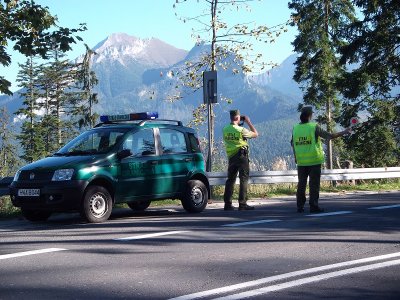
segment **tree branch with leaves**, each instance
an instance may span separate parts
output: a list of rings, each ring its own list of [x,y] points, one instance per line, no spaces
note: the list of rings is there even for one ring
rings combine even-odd
[[[173,70],[174,74],[179,78],[183,86],[190,89],[183,91],[189,93],[197,90],[202,87],[202,77],[204,71],[230,71],[234,74],[242,73],[247,74],[254,72],[259,72],[265,69],[267,65],[275,65],[272,63],[266,63],[261,53],[254,53],[254,43],[273,43],[283,32],[287,31],[287,26],[290,20],[287,20],[278,25],[270,27],[263,25],[258,25],[254,22],[246,22],[239,24],[229,24],[224,20],[224,16],[228,13],[232,13],[236,16],[240,14],[245,10],[249,12],[251,11],[250,3],[256,0],[227,0],[223,1],[219,0],[187,1],[189,0],[176,0],[174,7],[176,16],[185,23],[194,22],[197,26],[192,29],[192,38],[196,41],[196,45],[207,50],[200,53],[191,61],[187,61],[184,68]],[[212,169],[210,155],[213,151],[214,137],[214,122],[215,116],[213,112],[212,105],[210,105],[210,135],[209,156],[207,160],[208,172]],[[198,7],[191,9],[195,13],[191,16],[181,16],[178,9],[185,4]],[[199,119],[193,121],[196,124],[205,119],[200,114],[205,111],[203,105],[195,110],[193,116]],[[170,99],[180,99],[186,96],[179,91],[176,95],[171,95]]]
[[[48,8],[38,5],[32,0],[4,0],[0,2],[0,64],[6,67],[11,64],[11,57],[7,48],[9,44],[13,45],[13,49],[26,56],[39,56],[46,60],[49,50],[55,45],[62,53],[71,50],[71,44],[76,43],[76,40],[82,40],[76,33],[86,30],[85,24],[79,24],[79,27],[75,29],[60,27],[57,22],[57,18],[51,14]],[[0,76],[0,93],[12,95],[10,90],[11,84],[4,76]]]

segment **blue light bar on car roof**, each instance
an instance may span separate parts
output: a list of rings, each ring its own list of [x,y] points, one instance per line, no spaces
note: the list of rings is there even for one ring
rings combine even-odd
[[[143,112],[139,113],[135,113],[118,115],[104,115],[100,116],[100,121],[104,123],[109,122],[119,122],[137,120],[148,120],[157,119],[158,117],[158,112]]]

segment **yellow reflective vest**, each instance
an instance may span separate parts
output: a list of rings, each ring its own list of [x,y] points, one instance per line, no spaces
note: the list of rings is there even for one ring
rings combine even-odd
[[[247,142],[243,137],[243,136],[242,132],[244,128],[240,126],[231,124],[229,124],[223,128],[223,138],[227,155],[229,159],[230,158],[237,154],[240,149],[243,148],[248,148],[248,144]]]
[[[300,123],[302,124],[295,125],[293,129],[293,145],[298,166],[311,166],[325,163],[324,162],[324,153],[320,139],[316,140],[316,123]]]

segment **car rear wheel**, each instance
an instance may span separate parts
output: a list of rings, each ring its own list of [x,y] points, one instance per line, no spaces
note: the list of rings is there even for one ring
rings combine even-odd
[[[107,189],[101,186],[89,186],[85,194],[81,208],[81,215],[90,223],[100,223],[106,221],[110,217],[112,210],[112,199],[110,194]]]
[[[197,213],[203,211],[207,205],[208,196],[208,192],[206,187],[202,181],[198,180],[189,180],[187,183],[186,189],[182,200],[181,200],[183,208],[188,212]]]
[[[143,200],[145,201],[141,201],[129,202],[127,203],[129,207],[133,210],[138,211],[143,211],[149,207],[151,202],[150,200]]]
[[[45,221],[50,217],[51,213],[52,212],[44,211],[40,211],[25,209],[21,209],[22,213],[25,218],[26,219],[30,221],[35,222]]]

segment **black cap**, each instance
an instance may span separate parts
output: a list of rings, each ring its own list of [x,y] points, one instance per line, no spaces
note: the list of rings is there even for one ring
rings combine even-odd
[[[238,110],[230,110],[230,117],[233,118],[238,115],[240,115],[240,111]]]
[[[311,113],[312,115],[313,111],[312,106],[303,106],[301,109],[301,113]]]

